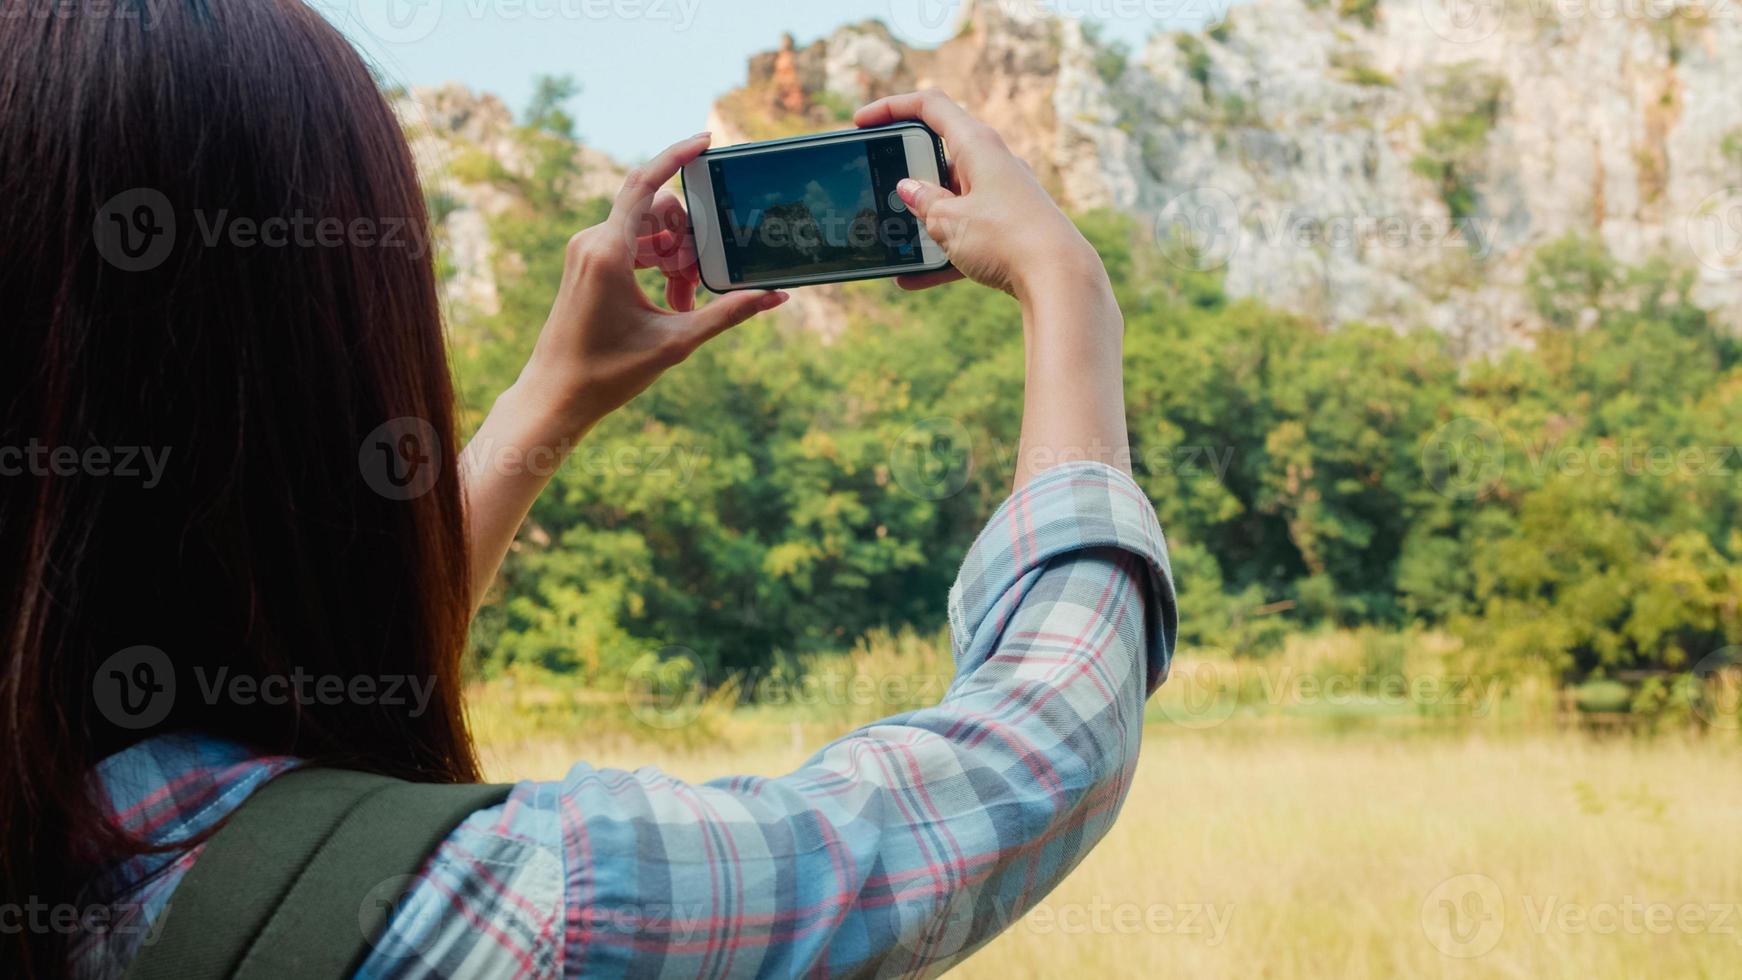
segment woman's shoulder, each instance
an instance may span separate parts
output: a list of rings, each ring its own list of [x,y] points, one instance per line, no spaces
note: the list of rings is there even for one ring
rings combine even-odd
[[[298,762],[293,758],[258,753],[232,740],[190,733],[170,733],[147,738],[101,761],[95,769],[95,789],[110,821],[131,836],[156,847],[101,869],[86,886],[78,907],[108,907],[104,928],[83,930],[71,946],[71,973],[76,977],[120,977],[138,949],[155,936],[155,928],[167,918],[172,893],[197,858],[202,844],[174,847],[177,841],[195,841],[232,812],[257,788]]]
[[[364,897],[358,914],[365,919],[387,913],[390,921],[356,974],[360,977],[397,976],[509,976],[552,977],[560,975],[564,924],[565,873],[560,815],[533,783],[520,783],[503,803],[474,812],[452,830],[416,874],[383,882]]]
[[[555,974],[560,970],[563,876],[559,814],[528,784],[522,784],[501,804],[476,811],[455,827],[416,873],[387,881],[358,899],[359,929],[388,916],[386,926],[359,971],[360,976]],[[72,951],[71,973],[82,978],[118,977],[173,910],[173,893],[203,849],[199,843],[176,849],[175,841],[196,841],[272,778],[302,763],[294,757],[263,754],[230,739],[181,732],[151,737],[106,759],[96,767],[97,786],[116,825],[163,850],[137,855],[103,870],[89,885],[81,905],[103,904],[111,909],[107,927],[80,935]]]

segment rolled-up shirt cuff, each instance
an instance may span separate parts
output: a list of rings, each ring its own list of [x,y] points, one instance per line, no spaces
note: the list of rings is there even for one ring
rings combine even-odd
[[[1035,476],[999,507],[966,555],[949,597],[949,616],[953,646],[959,659],[990,645],[972,643],[983,628],[1007,622],[1021,602],[1023,591],[1017,587],[1031,572],[1060,557],[1084,550],[1118,549],[1138,557],[1147,579],[1144,597],[1148,637],[1147,692],[1151,693],[1165,680],[1177,637],[1177,610],[1166,542],[1153,506],[1130,476],[1104,463],[1083,461],[1058,465]],[[958,662],[959,673],[976,665]]]

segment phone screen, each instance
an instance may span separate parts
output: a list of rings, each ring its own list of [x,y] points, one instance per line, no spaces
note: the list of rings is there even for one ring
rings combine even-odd
[[[862,271],[922,263],[919,225],[895,193],[896,184],[909,173],[901,135],[768,150],[713,160],[710,167],[729,275],[736,284],[798,276]]]

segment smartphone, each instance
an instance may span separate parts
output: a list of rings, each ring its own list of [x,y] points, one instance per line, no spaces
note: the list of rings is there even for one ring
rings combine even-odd
[[[897,182],[908,176],[947,186],[948,167],[941,140],[923,123],[905,122],[882,126],[710,149],[683,168],[682,179],[703,285],[714,292],[799,286],[934,271],[949,267],[948,258],[896,193]]]

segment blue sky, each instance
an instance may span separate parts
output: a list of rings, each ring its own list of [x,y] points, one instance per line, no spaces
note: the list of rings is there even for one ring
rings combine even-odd
[[[583,88],[573,107],[583,139],[623,160],[637,161],[702,128],[713,99],[743,82],[749,55],[777,46],[782,31],[792,31],[801,46],[845,24],[878,17],[911,42],[934,42],[947,28],[950,0],[478,0],[310,0],[353,40],[387,80],[413,86],[455,80],[501,96],[517,111],[526,104],[535,74],[571,74]],[[1048,4],[1102,21],[1107,35],[1139,44],[1158,25],[1174,26],[1203,19],[1195,10],[1210,0],[1053,0]]]
[[[804,190],[803,200],[817,220],[824,239],[834,246],[846,246],[854,217],[862,210],[873,207],[872,180],[865,143],[849,143],[806,148],[803,152],[779,154],[757,159],[724,160],[722,174],[734,198],[733,222],[749,226],[754,213],[795,200],[794,188]]]

